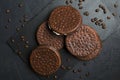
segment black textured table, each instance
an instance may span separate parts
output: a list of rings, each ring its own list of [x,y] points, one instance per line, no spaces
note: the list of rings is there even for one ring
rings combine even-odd
[[[90,61],[80,61],[71,55],[69,53],[65,48],[61,50],[62,61],[62,65],[69,67],[69,66],[73,69],[67,70],[62,70],[61,68],[54,74],[48,78],[45,78],[38,75],[33,72],[29,65],[28,59],[31,51],[33,49],[38,45],[35,38],[35,35],[37,27],[45,20],[47,20],[50,13],[54,8],[60,5],[66,5],[64,0],[36,0],[24,0],[26,1],[21,0],[17,0],[15,1],[11,0],[5,1],[6,0],[1,0],[0,3],[0,80],[53,80],[54,76],[55,75],[59,77],[55,80],[108,80],[119,80],[120,78],[120,61],[119,63],[120,57],[120,28],[119,30],[120,24],[119,26],[120,18],[119,20],[120,12],[119,13],[120,5],[120,1],[118,0],[110,0],[108,3],[108,0],[99,0],[95,2],[91,2],[94,0],[85,0],[85,3],[83,3],[83,10],[79,10],[81,13],[83,17],[83,23],[84,23],[93,27],[99,34],[102,40],[103,44],[103,48],[100,55],[95,59]],[[92,23],[91,23],[90,19],[96,16],[103,19],[107,25],[107,29],[105,30],[104,30]],[[93,12],[94,8],[95,10],[99,4],[104,4],[108,11],[107,15],[97,14]],[[24,35],[29,42],[29,46],[31,46],[27,49],[23,48],[24,44],[23,42],[19,41],[19,37],[21,36]],[[77,4],[78,0],[73,0],[73,4],[69,4],[78,9]],[[16,51],[20,46],[21,55],[23,53],[23,57],[19,56]],[[83,15],[84,11],[86,11],[87,9],[90,13],[89,17]],[[111,19],[112,20],[108,21],[104,18],[108,15],[111,15]],[[19,44],[17,46],[10,41],[13,39]],[[114,7],[114,3],[118,3],[118,7],[116,10]],[[79,69],[82,71],[78,73],[73,72],[73,70],[78,70]],[[112,16],[112,12],[116,12],[116,16]],[[67,60],[65,60],[69,58],[70,59],[69,63]]]

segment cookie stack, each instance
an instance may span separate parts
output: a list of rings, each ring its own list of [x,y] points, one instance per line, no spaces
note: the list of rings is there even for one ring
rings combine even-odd
[[[39,44],[39,46],[34,50],[32,52],[30,56],[30,63],[35,72],[36,72],[41,75],[46,76],[50,75],[56,72],[60,66],[61,64],[61,59],[60,55],[59,50],[63,48],[63,47],[65,43],[65,46],[72,55],[81,60],[90,60],[94,58],[99,54],[102,47],[101,41],[96,31],[90,27],[86,25],[82,24],[82,18],[78,10],[77,10],[71,6],[60,6],[56,8],[55,8],[50,15],[48,21],[43,22],[39,27],[37,31],[37,40]]]

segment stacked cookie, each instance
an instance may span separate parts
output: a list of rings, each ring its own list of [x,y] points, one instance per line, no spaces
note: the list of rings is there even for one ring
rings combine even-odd
[[[96,31],[90,27],[86,25],[82,24],[82,18],[79,12],[79,11],[74,8],[70,6],[62,6],[55,8],[50,15],[49,19],[41,24],[37,31],[37,40],[39,44],[39,48],[38,46],[35,50],[33,50],[30,56],[30,63],[35,72],[39,73],[38,74],[46,76],[52,74],[57,71],[61,64],[61,58],[59,52],[59,50],[63,48],[64,44],[70,53],[76,57],[81,60],[90,60],[94,58],[99,54],[102,47],[100,38],[99,37]],[[65,36],[65,41],[64,39]]]

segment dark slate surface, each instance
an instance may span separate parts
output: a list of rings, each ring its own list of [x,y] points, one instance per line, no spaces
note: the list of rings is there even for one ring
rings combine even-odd
[[[53,80],[52,77],[46,79],[34,73],[30,67],[28,61],[29,55],[32,49],[34,49],[37,45],[37,43],[35,37],[36,30],[39,25],[45,20],[48,18],[49,14],[56,6],[61,5],[65,5],[65,3],[61,0],[62,1],[57,1],[57,0],[51,3],[48,2],[51,2],[47,0],[41,1],[43,0],[32,1],[34,0],[27,0],[23,2],[22,0],[21,0],[25,6],[21,8],[17,7],[20,2],[20,1],[14,1],[10,0],[6,2],[5,1],[1,1],[0,10],[0,34],[1,38],[0,39],[0,55],[1,53],[0,60],[0,80],[49,80]],[[67,66],[71,66],[73,68],[70,70],[66,70],[64,71],[60,69],[57,71],[55,75],[59,75],[57,80],[80,80],[79,76],[82,76],[82,80],[108,80],[119,80],[120,78],[120,62],[119,64],[120,56],[120,45],[119,47],[120,41],[120,35],[119,22],[120,22],[118,17],[120,12],[115,9],[112,9],[112,7],[108,5],[105,4],[108,4],[115,3],[116,1],[109,0],[111,1],[109,3],[105,0],[99,0],[96,2],[90,2],[90,4],[87,3],[91,0],[87,0],[85,1],[89,1],[84,4],[84,6],[92,4],[98,5],[96,4],[101,3],[105,5],[109,11],[108,15],[109,14],[114,10],[115,13],[116,11],[118,16],[114,17],[111,18],[113,19],[109,22],[105,22],[108,23],[108,31],[101,31],[100,29],[96,28],[97,26],[93,25],[95,24],[90,23],[90,18],[84,17],[83,18],[83,22],[86,24],[90,25],[96,29],[101,37],[103,41],[103,48],[100,55],[95,59],[87,62],[80,61],[76,59],[72,56],[69,53],[65,48],[61,50],[62,62],[63,65]],[[28,40],[29,41],[29,45],[30,47],[28,49],[24,48],[24,42],[21,42],[20,37],[22,35],[24,35],[27,41]],[[19,20],[23,19],[23,18],[24,13],[28,15],[28,22],[19,22]],[[18,47],[21,49],[19,49],[22,53],[23,57],[16,55],[14,51],[18,49]],[[80,69],[79,68],[82,70],[81,73],[73,73],[72,70],[76,69]],[[11,38],[15,39],[16,42],[18,46],[16,46],[16,44],[11,43]],[[12,11],[8,14],[5,14],[5,9],[9,9]],[[85,74],[89,71],[90,75],[91,76],[87,77],[86,78]],[[105,18],[106,15],[100,16],[99,15],[101,14],[96,14],[101,18]],[[66,59],[69,57],[71,61],[67,63]],[[8,18],[12,18],[10,23],[7,22]],[[20,31],[16,32],[16,28],[20,28]],[[8,29],[4,29],[6,25],[8,25]],[[90,15],[90,17],[96,17],[94,15]],[[21,27],[22,24],[24,24],[24,27]],[[76,3],[72,5],[76,6]],[[94,8],[94,5],[90,7]],[[80,12],[84,12],[86,10],[84,10]],[[105,35],[101,34],[103,32]],[[117,1],[118,4],[120,2],[118,1]]]

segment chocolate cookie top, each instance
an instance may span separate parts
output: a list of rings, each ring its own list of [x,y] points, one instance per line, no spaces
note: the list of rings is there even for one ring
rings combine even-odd
[[[79,57],[78,55],[78,59],[86,61],[96,58],[100,53],[100,52],[96,53],[92,53],[86,56],[82,57]]]
[[[90,27],[86,25],[84,25],[80,27],[77,31],[72,34],[67,36],[66,40],[66,44],[67,48],[71,53],[72,54],[77,57],[84,57],[91,54],[96,54],[100,52],[102,45],[101,46],[101,41],[98,35],[95,30]]]
[[[78,10],[77,10],[71,6],[60,6],[58,7],[52,11],[51,15],[50,15],[48,23],[51,29],[56,32],[63,35],[66,35],[74,31],[80,26],[82,22],[82,18]]]
[[[30,56],[30,63],[34,71],[39,74],[45,76],[51,75],[51,74],[55,73],[60,66],[61,64],[61,59],[59,54],[57,50],[52,47],[44,46],[40,46],[38,47],[34,50],[32,52]]]
[[[51,46],[59,50],[62,48],[63,48],[64,42],[63,36],[59,36],[55,35],[52,31],[50,31],[47,25],[47,22],[43,22],[40,26],[37,31],[37,35],[35,36],[37,36],[37,40],[40,45],[46,45]]]

